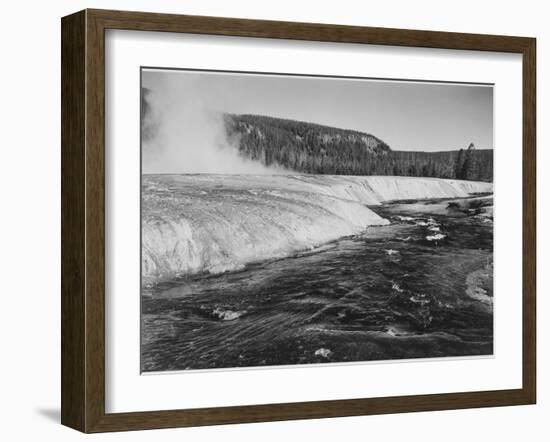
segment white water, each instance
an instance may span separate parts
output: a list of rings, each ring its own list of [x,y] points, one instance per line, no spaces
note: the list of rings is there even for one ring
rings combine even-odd
[[[196,175],[147,175],[143,177],[142,212],[142,274],[146,285],[178,276],[200,272],[216,273],[239,269],[252,262],[288,256],[299,251],[310,249],[342,237],[362,232],[370,226],[389,224],[365,205],[378,205],[388,200],[465,197],[472,193],[492,192],[492,184],[431,178],[300,175],[222,175],[200,174]]]

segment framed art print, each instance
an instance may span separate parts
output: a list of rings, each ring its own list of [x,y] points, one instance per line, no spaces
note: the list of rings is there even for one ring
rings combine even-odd
[[[95,432],[527,404],[536,402],[535,308],[535,39],[528,38],[112,11],[85,10],[62,19],[62,423],[85,432]]]

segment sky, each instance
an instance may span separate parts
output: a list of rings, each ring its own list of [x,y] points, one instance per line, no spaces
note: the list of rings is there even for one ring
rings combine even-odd
[[[199,125],[205,120],[193,121],[198,113],[210,115],[219,112],[257,114],[299,120],[370,133],[383,140],[394,150],[440,151],[467,148],[472,141],[478,149],[493,149],[493,87],[485,85],[470,85],[360,79],[287,76],[274,74],[217,73],[200,71],[165,70],[143,69],[142,74],[142,85],[166,97],[157,103],[165,116],[181,105],[187,110],[180,113],[179,124],[189,118],[189,127]],[[171,104],[165,106],[166,98]]]

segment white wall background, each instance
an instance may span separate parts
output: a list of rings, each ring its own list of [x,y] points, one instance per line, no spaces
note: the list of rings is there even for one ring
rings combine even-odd
[[[94,440],[208,440],[215,439],[247,441],[308,438],[323,442],[346,439],[446,441],[483,440],[546,440],[550,431],[550,386],[546,375],[550,367],[549,323],[544,314],[550,306],[544,296],[550,289],[550,277],[544,271],[550,263],[550,234],[543,226],[550,223],[550,208],[544,192],[550,185],[550,154],[543,147],[550,143],[550,129],[545,124],[550,118],[550,87],[545,79],[550,78],[550,30],[545,2],[526,0],[521,2],[464,0],[460,2],[416,1],[399,0],[382,2],[281,0],[268,2],[245,0],[131,1],[109,0],[54,0],[46,2],[21,0],[4,3],[2,11],[1,35],[0,104],[0,189],[2,202],[0,256],[2,307],[0,322],[1,361],[0,366],[0,435],[2,440],[82,440],[85,436],[59,425],[60,361],[60,17],[86,7],[360,25],[533,36],[538,38],[538,185],[539,193],[538,226],[539,395],[538,405],[533,406],[317,420],[97,435]]]

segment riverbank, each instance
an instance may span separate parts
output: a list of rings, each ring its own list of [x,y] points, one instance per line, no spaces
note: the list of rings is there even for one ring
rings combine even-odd
[[[145,286],[186,275],[204,272],[213,274],[242,269],[245,265],[263,260],[289,256],[297,252],[314,248],[342,237],[358,234],[371,226],[388,225],[388,221],[366,206],[376,206],[388,201],[435,198],[462,198],[472,194],[492,192],[492,183],[424,178],[376,176],[366,177],[352,176],[302,175],[221,175],[199,174],[195,175],[144,175],[142,181],[142,276]]]

